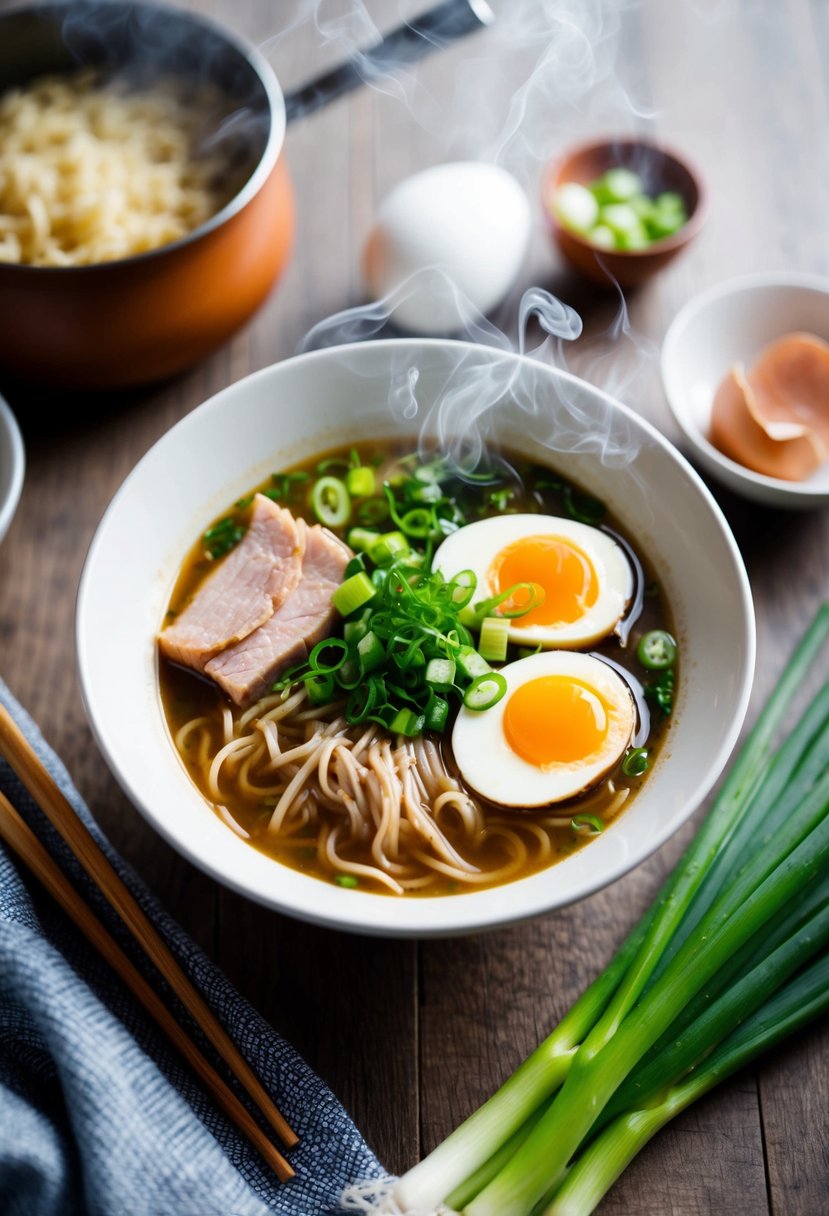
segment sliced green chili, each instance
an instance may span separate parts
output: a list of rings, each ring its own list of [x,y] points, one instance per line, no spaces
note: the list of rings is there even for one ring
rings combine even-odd
[[[649,670],[664,670],[674,665],[677,655],[677,647],[674,638],[665,630],[651,630],[642,636],[637,647],[637,657],[642,666]]]

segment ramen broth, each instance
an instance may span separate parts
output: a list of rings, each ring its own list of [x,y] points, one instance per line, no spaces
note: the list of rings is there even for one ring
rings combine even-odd
[[[632,745],[646,744],[650,768],[665,743],[672,719],[642,694],[642,685],[659,673],[644,670],[636,655],[636,640],[651,629],[674,633],[671,615],[656,574],[625,529],[594,500],[548,469],[516,455],[501,453],[506,463],[487,484],[453,479],[450,489],[468,522],[505,513],[532,513],[582,519],[611,532],[632,559],[635,581],[630,635],[625,646],[615,634],[583,649],[623,668],[641,716]],[[451,845],[485,873],[469,884],[436,868],[406,889],[406,895],[451,895],[493,886],[543,870],[589,844],[617,815],[626,811],[647,774],[626,777],[619,762],[607,777],[580,797],[546,807],[510,809],[492,804],[471,791],[485,827],[473,843],[460,815],[444,814],[440,826]],[[193,781],[226,824],[257,849],[306,875],[378,893],[389,889],[363,875],[352,880],[330,864],[320,843],[319,826],[301,828],[283,836],[268,829],[276,798],[245,791],[222,773],[220,803],[207,780],[211,762],[226,742],[227,716],[238,722],[242,714],[213,683],[159,656],[161,698],[169,730],[175,741],[189,724],[197,723],[181,740],[178,752]],[[254,492],[263,492],[312,525],[316,520],[308,500],[310,487],[320,471],[349,465],[354,448],[330,450],[267,480],[227,510],[204,536],[217,538],[216,557],[210,556],[203,536],[193,547],[183,565],[170,600],[165,625],[175,618],[223,556],[222,549],[235,543],[244,532]],[[403,469],[411,448],[379,440],[359,444],[359,463],[375,467],[378,486]],[[451,721],[442,735],[431,735],[432,755],[438,755],[449,774],[457,774],[451,751]],[[340,848],[341,857],[360,866],[374,865],[369,838]],[[337,815],[323,806],[319,811],[322,821]],[[354,519],[343,529],[333,529],[343,540]],[[517,656],[516,647],[510,646],[509,660]],[[249,773],[247,786],[259,784]]]

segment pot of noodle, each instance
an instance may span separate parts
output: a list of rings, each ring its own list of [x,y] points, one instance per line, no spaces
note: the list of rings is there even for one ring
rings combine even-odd
[[[189,12],[153,3],[122,3],[117,0],[72,0],[11,10],[0,18],[0,365],[20,378],[72,389],[121,387],[163,378],[195,363],[239,328],[262,303],[288,261],[295,228],[294,200],[283,148],[287,120],[308,113],[362,82],[354,65],[346,64],[286,98],[267,59],[235,34]],[[406,62],[481,25],[487,10],[480,0],[445,0],[420,21],[387,37],[362,60],[378,55],[378,72]]]

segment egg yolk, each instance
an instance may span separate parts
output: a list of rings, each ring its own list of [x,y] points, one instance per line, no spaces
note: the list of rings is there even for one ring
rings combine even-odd
[[[600,748],[606,736],[609,723],[606,703],[594,689],[579,680],[563,675],[537,677],[518,687],[508,700],[503,714],[503,729],[508,744],[512,751],[533,766],[542,768],[586,759]]]
[[[569,541],[556,536],[541,535],[523,538],[504,548],[496,555],[489,572],[489,579],[497,594],[501,593],[518,583],[535,583],[544,593],[543,601],[524,615],[513,619],[512,624],[519,628],[535,625],[543,626],[568,624],[579,620],[596,601],[599,589],[597,576],[589,557]],[[521,599],[517,595],[514,607],[521,607]]]

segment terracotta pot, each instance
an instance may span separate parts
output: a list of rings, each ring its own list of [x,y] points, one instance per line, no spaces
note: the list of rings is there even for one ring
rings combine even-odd
[[[361,83],[372,60],[378,73],[415,59],[481,26],[489,17],[484,0],[448,0],[387,36],[380,44],[286,98],[270,65],[258,51],[228,30],[187,11],[154,3],[122,3],[117,0],[63,0],[0,14],[0,91],[48,73],[64,73],[86,67],[127,74],[141,84],[161,76],[219,86],[223,100],[219,118],[234,116],[221,147],[241,185],[227,205],[186,237],[139,256],[89,266],[52,268],[0,263],[0,368],[26,380],[73,389],[115,388],[155,380],[186,368],[228,339],[262,303],[289,259],[295,228],[294,199],[283,150],[287,118],[301,117]]]

